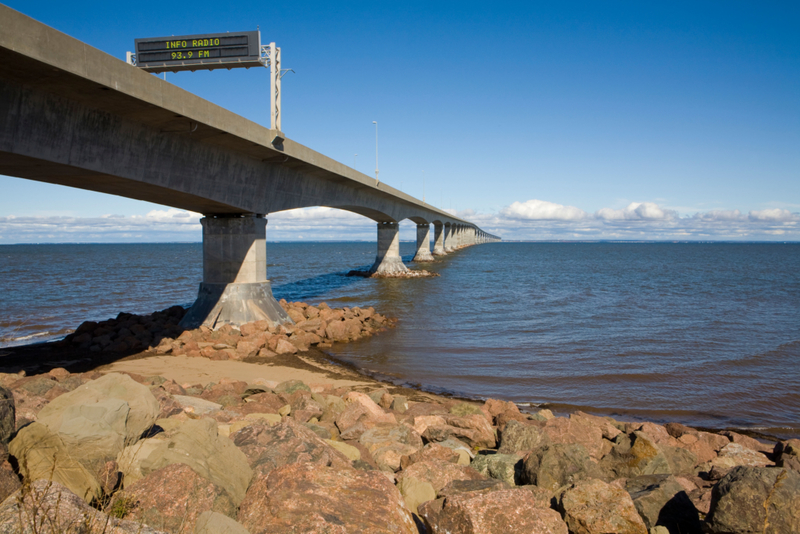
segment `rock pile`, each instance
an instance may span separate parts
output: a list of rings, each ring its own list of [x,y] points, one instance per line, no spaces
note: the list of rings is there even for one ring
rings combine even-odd
[[[177,306],[145,316],[122,313],[115,318],[100,322],[85,322],[72,334],[66,337],[63,343],[82,351],[115,353],[151,351],[161,354],[183,355],[218,360],[274,357],[278,354],[305,352],[312,346],[329,347],[332,342],[345,342],[367,337],[394,324],[394,320],[375,312],[373,308],[347,307],[333,310],[325,302],[317,306],[281,300],[280,304],[294,322],[282,325],[271,325],[266,321],[249,323],[236,328],[228,324],[215,331],[203,326],[195,330],[185,331],[177,325],[185,313],[183,307]]]
[[[642,533],[800,533],[800,439],[769,445],[735,432],[709,433],[676,424],[631,423],[580,413],[555,418],[547,409],[533,414],[521,413],[515,404],[491,399],[482,404],[424,395],[404,396],[384,387],[338,387],[297,381],[249,383],[223,379],[205,386],[126,374],[72,374],[61,368],[44,375],[0,374],[0,395],[5,398],[0,415],[0,532],[183,532],[282,533],[286,532],[417,533]],[[296,308],[297,322],[312,321],[329,310]],[[321,319],[319,324],[358,319],[358,311]],[[255,327],[241,339],[265,334]]]

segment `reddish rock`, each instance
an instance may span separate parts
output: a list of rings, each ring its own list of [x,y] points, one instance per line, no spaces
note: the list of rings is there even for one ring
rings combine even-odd
[[[775,451],[775,444],[766,444],[748,436],[731,431],[724,431],[719,434],[730,439],[731,442],[752,450],[766,454],[771,454]]]
[[[612,486],[596,479],[590,479],[576,483],[563,493],[560,499],[559,506],[571,534],[604,534],[608,533],[623,534],[648,534],[647,528],[639,515],[629,494],[625,490]]]
[[[419,450],[407,456],[402,456],[400,463],[401,468],[405,469],[418,462],[428,460],[435,460],[453,463],[458,463],[460,455],[453,450],[442,446],[437,443],[429,443]]]
[[[17,491],[0,505],[0,532],[17,533],[61,534],[79,532],[83,534],[166,534],[136,521],[122,520],[107,516],[86,504],[82,499],[57,482],[45,480],[36,480],[31,485]]]
[[[173,396],[166,392],[162,386],[159,386],[151,388],[151,392],[158,402],[160,409],[158,418],[167,418],[173,415],[183,412],[183,406],[173,398]]]
[[[343,470],[313,464],[301,463],[278,468],[267,477],[258,479],[252,484],[240,508],[238,521],[251,532],[263,534],[284,534],[288,532],[383,534],[389,532],[400,534],[417,534],[417,529],[410,513],[405,507],[403,499],[396,487],[383,474],[349,469]]]
[[[245,455],[251,467],[263,476],[279,466],[295,463],[313,463],[317,465],[325,465],[343,469],[351,467],[350,461],[342,454],[326,443],[311,430],[290,418],[285,418],[281,423],[273,427],[259,423],[255,423],[240,430],[230,436],[234,443]]]
[[[596,426],[585,424],[580,420],[574,420],[557,417],[546,422],[543,431],[549,437],[549,441],[553,443],[576,444],[580,444],[584,446],[591,457],[597,460],[602,457],[603,443],[603,432]]]
[[[202,512],[213,510],[230,516],[235,514],[236,507],[226,492],[209,481],[200,476],[185,464],[173,464],[153,472],[129,486],[115,497],[115,501],[123,500],[132,505],[132,510],[125,518],[138,521],[158,529],[174,532],[192,532],[197,518]]]
[[[582,424],[599,428],[604,439],[613,441],[622,431],[613,424],[613,420],[608,417],[600,417],[588,414],[579,411],[570,415],[569,419]]]
[[[342,398],[345,402],[345,407],[343,411],[337,415],[335,421],[338,428],[344,433],[346,430],[360,421],[368,421],[374,423],[397,423],[396,419],[394,415],[386,412],[381,408],[365,394],[357,392],[349,392]]]
[[[420,507],[420,513],[430,534],[487,534],[492,533],[515,534],[568,534],[567,526],[558,513],[550,508],[540,506],[533,493],[524,489],[506,489],[484,493],[468,493],[456,495],[426,503]]]
[[[434,459],[422,461],[415,463],[402,471],[398,474],[398,480],[407,477],[412,477],[418,480],[429,482],[437,492],[449,483],[456,480],[484,480],[487,478],[479,473],[471,467],[458,465],[445,461]]]
[[[297,347],[283,337],[279,337],[276,343],[274,348],[270,347],[272,351],[278,354],[294,354],[298,352]]]
[[[16,491],[21,487],[21,483],[19,477],[15,472],[8,460],[8,455],[3,445],[2,450],[2,461],[0,461],[0,502],[4,501],[7,497]]]
[[[544,430],[544,423],[532,422],[525,423],[512,420],[505,427],[501,435],[499,452],[504,454],[521,453],[537,450],[550,443],[550,439],[548,435]]]

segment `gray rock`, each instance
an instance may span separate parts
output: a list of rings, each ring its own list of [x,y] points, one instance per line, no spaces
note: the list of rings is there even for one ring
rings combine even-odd
[[[305,383],[300,380],[288,380],[278,384],[273,390],[277,393],[284,393],[290,395],[298,391],[306,391],[310,392],[312,390]]]
[[[204,415],[216,412],[222,409],[222,405],[199,397],[179,395],[173,395],[173,398],[184,407],[190,407],[192,412],[198,415]]]
[[[583,479],[591,477],[595,470],[586,448],[579,444],[551,444],[528,455],[523,466],[523,480],[530,484],[534,484],[550,491],[554,491],[563,486],[571,484]]]
[[[22,475],[27,481],[48,480],[61,484],[88,503],[101,495],[100,485],[92,473],[87,470],[81,463],[74,459],[58,435],[50,431],[45,425],[35,422],[21,429],[9,445],[9,452],[16,460]]]
[[[773,534],[800,532],[800,473],[783,468],[740,466],[734,468],[713,487],[710,510],[707,520],[710,533],[756,533]]]
[[[517,454],[499,454],[480,454],[475,456],[469,466],[485,476],[500,480],[511,486],[522,484],[523,461]]]
[[[245,455],[229,438],[219,435],[216,422],[208,418],[197,420],[190,419],[176,424],[174,429],[170,429],[166,434],[144,440],[123,450],[117,460],[120,471],[124,473],[127,484],[142,478],[152,472],[172,464],[181,463],[186,464],[199,475],[212,482],[225,490],[237,506],[241,503],[253,474]]]
[[[136,382],[126,375],[115,373],[110,373],[100,378],[89,382],[72,391],[59,396],[52,401],[39,412],[37,421],[59,435],[73,456],[84,462],[106,461],[114,458],[124,446],[135,443],[143,433],[153,425],[160,411],[160,405],[147,387]]]
[[[679,482],[671,475],[644,475],[626,480],[626,489],[630,495],[638,512],[649,530],[657,526],[663,526],[671,533],[698,534],[702,532],[698,512],[694,505]]]

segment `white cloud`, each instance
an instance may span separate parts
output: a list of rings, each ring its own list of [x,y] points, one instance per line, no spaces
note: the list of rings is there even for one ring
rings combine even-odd
[[[621,209],[603,208],[592,214],[578,208],[536,199],[512,203],[495,213],[482,213],[471,210],[447,211],[473,222],[486,231],[510,240],[763,240],[800,240],[800,214],[783,208],[756,210],[743,213],[738,210],[715,210],[682,216],[676,211],[652,202],[634,202]],[[106,242],[201,241],[200,214],[174,209],[152,210],[145,215],[128,216],[112,215],[90,218],[56,216],[44,217],[11,216],[0,217],[0,243],[71,242]],[[358,214],[326,207],[315,207],[268,214],[267,237],[269,241],[316,240],[376,240],[375,222]],[[415,240],[415,224],[407,220],[401,222],[401,240]]]
[[[609,220],[667,220],[677,217],[677,212],[664,209],[654,203],[648,202],[637,203],[635,202],[622,209],[616,209],[604,208],[597,211],[596,216],[597,218]]]
[[[530,220],[580,220],[589,217],[587,213],[575,207],[563,205],[537,199],[533,199],[523,202],[515,202],[501,210],[501,214],[505,217],[513,219]]]
[[[774,208],[776,209],[768,209],[757,211],[749,211],[749,219],[753,221],[778,222],[789,222],[793,221],[796,222],[800,220],[800,214],[794,214],[785,209]]]

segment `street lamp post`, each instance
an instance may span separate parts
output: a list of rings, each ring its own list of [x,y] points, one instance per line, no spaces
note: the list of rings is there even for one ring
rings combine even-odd
[[[376,181],[376,186],[378,185],[379,181],[379,176],[378,155],[378,126],[377,121],[373,121],[373,124],[375,124],[376,140],[376,167],[375,171]]]

